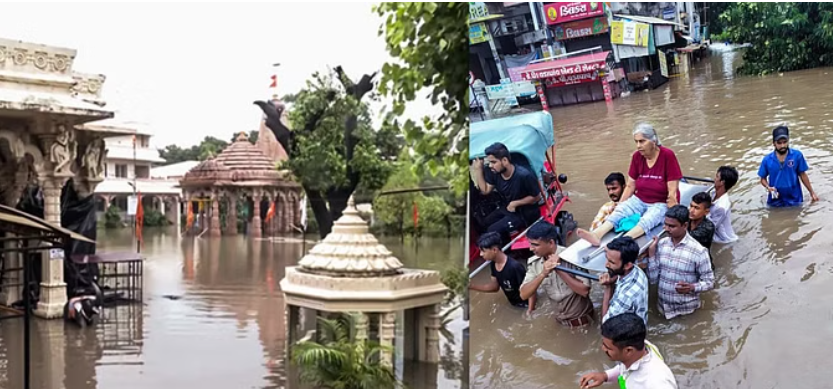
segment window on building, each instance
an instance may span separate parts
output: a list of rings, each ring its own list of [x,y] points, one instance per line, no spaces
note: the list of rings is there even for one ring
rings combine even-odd
[[[115,167],[115,176],[119,178],[126,178],[128,177],[127,172],[127,165],[123,164],[116,164]]]
[[[145,179],[150,178],[150,167],[148,166],[135,166],[135,170],[136,178],[143,178]]]

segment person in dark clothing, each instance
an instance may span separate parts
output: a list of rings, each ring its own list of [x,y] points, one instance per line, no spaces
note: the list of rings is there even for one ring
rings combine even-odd
[[[520,297],[520,287],[526,275],[526,270],[523,265],[512,258],[504,254],[501,250],[501,239],[498,233],[492,232],[487,232],[478,239],[478,247],[480,248],[482,257],[488,261],[492,261],[490,265],[491,271],[491,279],[489,283],[484,285],[470,285],[468,289],[482,292],[493,293],[502,289],[507,299],[513,306],[527,308],[529,302]]]
[[[524,167],[512,164],[508,148],[501,143],[495,143],[485,149],[486,159],[489,169],[484,171],[484,161],[478,158],[474,160],[472,167],[478,188],[483,195],[487,195],[495,189],[502,199],[501,207],[486,217],[484,223],[487,227],[487,232],[496,232],[500,234],[503,242],[508,242],[510,234],[514,231],[519,231],[535,222],[540,216],[538,205],[541,195],[541,190],[536,175]]]
[[[688,232],[695,240],[708,250],[710,259],[712,258],[710,250],[713,240],[715,232],[715,226],[707,216],[709,212],[712,203],[710,195],[705,192],[700,192],[693,196],[689,206],[689,216],[690,220]]]

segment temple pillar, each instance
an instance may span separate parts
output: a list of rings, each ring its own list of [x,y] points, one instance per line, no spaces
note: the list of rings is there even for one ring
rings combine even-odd
[[[175,197],[174,200],[175,209],[175,213],[174,218],[175,216],[174,225],[176,226],[177,236],[181,238],[182,232],[182,220],[181,215],[183,204],[181,197]]]
[[[11,271],[6,273],[1,281],[3,285],[0,294],[0,303],[6,306],[10,306],[15,302],[21,299],[22,295],[22,286],[4,286],[8,284],[18,284],[22,283],[23,279],[22,271]],[[21,254],[14,252],[7,252],[5,255],[5,264],[6,268],[21,268],[23,264],[21,260]],[[18,242],[14,241],[7,241],[5,244],[6,248],[13,249],[18,248]],[[15,237],[15,234],[7,233],[6,237],[11,238]]]
[[[420,350],[418,350],[419,360],[424,362],[435,363],[439,363],[439,340],[441,324],[440,321],[440,304],[435,304],[420,309],[420,329],[421,335],[424,334],[424,341],[421,339],[419,344]]]
[[[293,210],[292,212],[293,216],[292,221],[292,225],[296,226],[301,227],[301,213],[302,213],[300,208],[301,204],[300,199],[300,194],[296,192],[292,194],[293,202],[292,208]]]
[[[356,332],[355,336],[357,341],[368,340],[368,316],[365,312],[360,312],[353,315],[355,320]]]
[[[393,350],[395,338],[395,326],[396,314],[393,312],[385,312],[380,315],[379,336],[379,343],[390,348],[391,349],[382,353],[382,362],[388,364],[389,366],[393,366],[393,352],[389,350]]]
[[[64,282],[64,264],[62,258],[51,259],[49,249],[42,253],[42,270],[41,295],[35,311],[36,315],[48,319],[63,317],[63,308],[67,301],[66,286]],[[44,196],[44,219],[55,225],[61,226],[61,191],[68,177],[55,175],[38,178]]]
[[[226,235],[237,235],[237,197],[234,195],[230,195],[226,197],[228,201],[228,210],[226,230]]]
[[[262,220],[260,216],[261,210],[261,206],[260,208],[262,198],[259,193],[254,193],[252,197],[253,199],[253,214],[250,233],[250,237],[259,238],[262,236]]]
[[[158,197],[159,205],[159,210],[162,216],[166,216],[166,210],[164,198]]]
[[[211,214],[209,236],[214,237],[221,237],[220,213],[219,208],[219,203],[220,199],[219,194],[215,192],[212,194],[210,199],[211,203]]]

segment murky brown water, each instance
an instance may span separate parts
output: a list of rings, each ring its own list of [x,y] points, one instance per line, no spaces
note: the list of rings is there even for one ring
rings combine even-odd
[[[706,307],[687,317],[665,320],[656,313],[654,292],[651,296],[649,339],[660,347],[681,388],[718,388],[829,387],[827,345],[833,344],[833,291],[830,287],[833,270],[833,246],[820,234],[822,227],[833,228],[833,187],[828,178],[833,167],[833,92],[829,87],[833,68],[803,71],[765,77],[733,77],[731,70],[739,64],[741,52],[717,53],[694,68],[687,78],[674,79],[657,90],[632,94],[609,105],[602,102],[552,110],[556,128],[558,172],[569,174],[567,187],[573,202],[567,205],[582,227],[587,225],[606,198],[602,179],[611,171],[626,171],[634,146],[630,132],[636,120],[650,120],[658,130],[661,141],[675,151],[686,175],[713,177],[717,167],[726,163],[737,167],[742,177],[731,193],[734,204],[734,228],[741,240],[732,244],[713,246],[716,278],[715,290],[702,295]],[[583,331],[570,331],[553,322],[551,308],[543,305],[530,321],[521,317],[522,312],[509,307],[501,294],[471,294],[471,384],[478,388],[577,388],[580,375],[613,365],[601,351],[598,327]],[[791,127],[791,145],[803,151],[811,167],[809,176],[822,201],[794,209],[766,210],[764,192],[756,175],[761,158],[771,151],[771,129],[782,122]],[[601,304],[601,288],[593,287],[594,304]],[[484,282],[488,272],[483,272],[476,281]]]
[[[244,238],[200,239],[178,239],[174,231],[147,231],[144,304],[105,310],[103,320],[94,328],[82,329],[59,320],[35,320],[33,340],[33,389],[186,388],[216,389],[239,388],[299,388],[292,380],[287,385],[288,367],[285,359],[286,339],[284,305],[279,283],[284,275],[284,268],[297,262],[303,250],[302,243],[274,243],[266,241],[248,241]],[[415,388],[460,387],[462,315],[458,311],[447,328],[456,336],[453,343],[441,336],[441,361],[440,368],[416,364],[406,365],[405,379]],[[463,262],[463,240],[421,239],[418,245],[393,239],[380,239],[406,266],[442,270],[449,262]],[[0,388],[22,388],[22,319],[0,321]],[[105,231],[99,238],[99,251],[130,251],[130,230]]]

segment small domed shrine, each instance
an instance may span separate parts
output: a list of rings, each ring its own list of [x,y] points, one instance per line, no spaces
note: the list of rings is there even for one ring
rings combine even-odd
[[[300,206],[301,186],[293,181],[287,172],[278,171],[273,160],[266,155],[263,150],[251,143],[245,133],[241,132],[233,143],[214,158],[207,160],[196,166],[186,174],[180,182],[188,206],[193,208],[193,202],[201,202],[208,205],[205,209],[209,236],[234,235],[238,232],[237,225],[238,215],[237,208],[238,200],[248,199],[244,203],[251,214],[249,233],[251,237],[260,237],[264,235],[273,235],[293,231],[293,227],[300,224]],[[225,227],[221,226],[220,215],[220,206],[222,202],[227,212]]]
[[[352,314],[355,318],[357,339],[369,339],[393,347],[397,358],[434,363],[439,362],[440,307],[448,288],[441,282],[439,272],[404,268],[401,262],[369,232],[368,224],[360,217],[351,196],[342,217],[335,222],[331,233],[309,251],[295,267],[287,267],[281,284],[287,311],[290,344],[296,342],[310,330],[316,329],[316,318],[339,312]],[[383,358],[389,363],[393,363],[394,355],[388,352]]]

